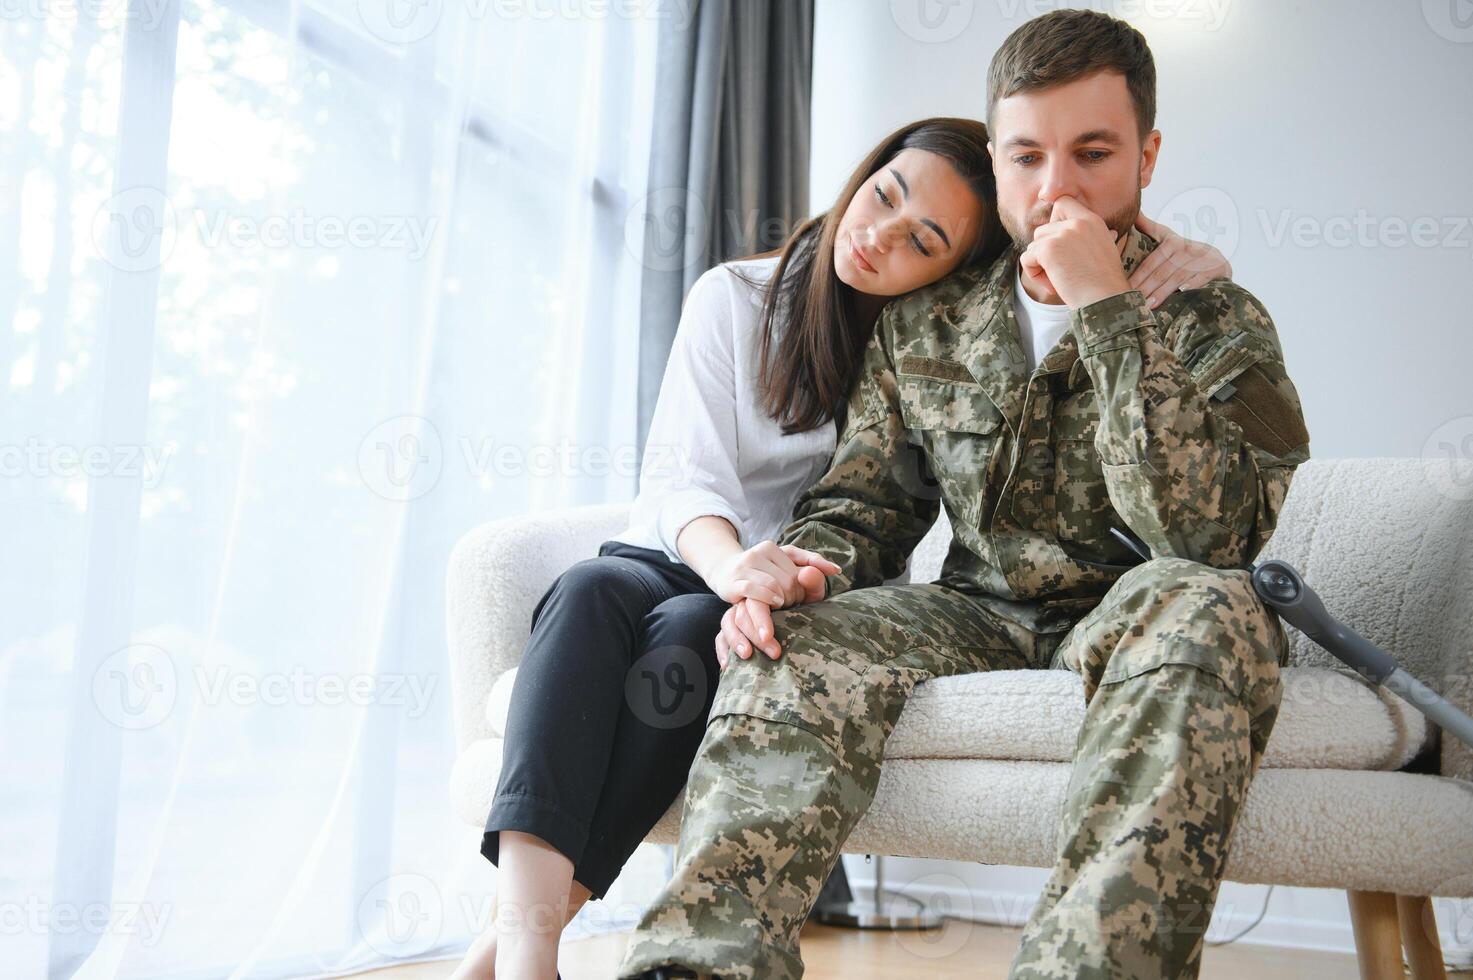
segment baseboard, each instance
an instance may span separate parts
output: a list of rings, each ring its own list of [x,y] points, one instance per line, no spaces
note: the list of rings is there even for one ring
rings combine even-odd
[[[1263,905],[1269,886],[1236,884],[1225,882],[1205,935],[1209,945],[1227,940],[1243,944],[1354,954],[1354,940],[1347,909],[1343,922],[1278,913],[1274,908],[1286,893],[1326,890],[1276,887],[1266,912]],[[956,875],[943,872],[891,874],[891,867],[906,859],[891,859],[887,863],[885,890],[908,896],[949,917],[991,925],[1023,927],[1036,904],[1037,893],[967,886]],[[1438,901],[1439,927],[1448,964],[1466,962],[1473,951],[1473,936],[1454,934],[1455,923],[1446,921],[1450,911],[1455,916],[1459,910]],[[874,884],[873,867],[859,860],[845,863],[857,903],[872,900]],[[1467,933],[1467,922],[1461,922],[1462,932]],[[1261,911],[1263,919],[1253,926]]]

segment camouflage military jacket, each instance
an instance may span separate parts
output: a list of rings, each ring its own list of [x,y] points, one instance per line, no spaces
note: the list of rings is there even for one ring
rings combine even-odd
[[[1297,464],[1309,457],[1308,434],[1272,321],[1259,300],[1226,278],[1172,296],[1153,312],[1135,289],[1073,311],[1069,330],[1029,375],[1013,305],[1018,250],[1010,250],[989,269],[966,269],[890,303],[879,317],[829,470],[801,496],[778,542],[815,550],[842,566],[843,573],[829,578],[828,594],[880,584],[903,573],[908,557],[945,505],[954,537],[938,581],[973,595],[1015,621],[1044,632],[1068,628],[1139,558],[1109,533],[1111,525],[1132,530],[1158,556],[1178,556],[1218,567],[1245,567],[1270,537]],[[1134,230],[1122,257],[1127,274],[1155,247],[1155,241]]]

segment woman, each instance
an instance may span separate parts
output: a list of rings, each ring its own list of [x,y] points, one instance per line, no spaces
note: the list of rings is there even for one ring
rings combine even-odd
[[[967,265],[990,265],[1009,245],[998,217],[985,126],[973,120],[935,117],[903,127],[876,146],[848,179],[833,208],[800,226],[781,249],[717,266],[699,277],[687,296],[649,433],[630,527],[558,578],[534,609],[531,636],[514,685],[500,776],[481,849],[499,868],[496,915],[453,977],[545,978],[554,976],[560,931],[589,897],[602,897],[626,860],[679,793],[699,745],[719,677],[714,641],[726,608],[745,597],[777,607],[823,598],[825,576],[839,569],[820,555],[772,542],[789,521],[798,495],[822,475],[832,455],[863,349],[884,304]],[[1162,244],[1130,281],[1157,302],[1173,289],[1230,273],[1220,253],[1145,223]]]

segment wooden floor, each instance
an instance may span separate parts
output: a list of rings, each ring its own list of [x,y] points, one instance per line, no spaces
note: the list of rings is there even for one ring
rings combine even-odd
[[[1005,978],[1022,929],[948,920],[943,930],[911,933],[858,931],[810,924],[802,933],[802,953],[806,967],[805,980],[865,980],[869,978]],[[1344,954],[1283,949],[1237,943],[1222,947],[1208,947],[1204,953],[1201,980],[1298,980],[1309,976],[1319,980],[1355,980],[1359,975],[1354,958]],[[609,980],[614,977],[627,941],[625,934],[611,934],[563,944],[559,967],[564,980]],[[448,960],[373,971],[358,975],[380,980],[429,980],[447,977],[457,964]]]

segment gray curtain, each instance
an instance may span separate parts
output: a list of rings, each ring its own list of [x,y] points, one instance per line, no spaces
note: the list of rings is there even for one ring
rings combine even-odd
[[[638,441],[641,454],[686,292],[703,271],[724,260],[778,246],[807,214],[813,19],[813,0],[693,0],[688,18],[671,18],[660,25],[652,147],[649,171],[639,328]]]

